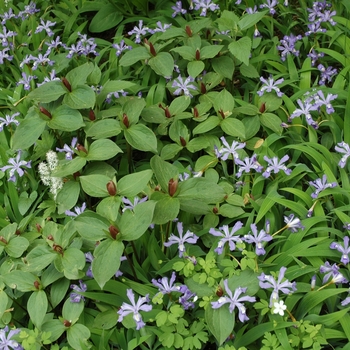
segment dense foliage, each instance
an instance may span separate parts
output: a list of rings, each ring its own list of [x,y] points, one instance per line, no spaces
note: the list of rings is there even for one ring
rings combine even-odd
[[[273,0],[212,0],[174,1],[166,0],[30,1],[1,0],[0,177],[0,347],[6,349],[218,349],[222,350],[317,349],[350,349],[349,281],[350,179],[347,159],[350,155],[350,10],[349,1]]]

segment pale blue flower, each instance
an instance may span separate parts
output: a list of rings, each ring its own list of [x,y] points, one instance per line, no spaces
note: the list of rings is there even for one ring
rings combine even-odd
[[[73,284],[69,287],[75,291],[70,294],[70,301],[73,303],[78,303],[85,300],[84,296],[80,294],[79,293],[88,291],[87,290],[87,285],[81,280],[79,280],[79,286],[74,284]]]
[[[346,235],[343,239],[343,245],[337,242],[333,242],[329,245],[331,249],[335,249],[343,254],[340,261],[345,265],[347,265],[349,262],[349,255],[350,251],[349,242],[349,237],[347,236]]]
[[[10,158],[8,162],[11,165],[7,165],[0,168],[1,171],[5,172],[6,170],[10,170],[9,174],[10,176],[8,180],[9,181],[15,182],[17,178],[16,177],[15,173],[17,173],[21,178],[24,174],[24,172],[22,168],[22,167],[31,168],[31,161],[28,161],[20,160],[21,156],[21,151],[18,151],[16,158]]]
[[[328,188],[333,188],[337,186],[337,184],[336,182],[328,183],[326,174],[325,174],[321,177],[323,178],[319,178],[314,181],[309,181],[310,186],[311,186],[315,188],[315,192],[312,193],[311,196],[314,199],[316,199],[321,191],[322,191]]]
[[[256,247],[255,251],[257,255],[264,255],[266,252],[262,243],[263,242],[267,242],[272,241],[273,237],[265,232],[265,230],[261,230],[258,232],[256,224],[251,224],[250,226],[253,234],[250,234],[244,235],[243,239],[245,242],[250,244],[255,243]]]
[[[11,339],[14,335],[18,334],[21,330],[22,329],[13,329],[9,331],[9,327],[5,325],[5,328],[0,330],[0,349],[7,350],[12,350],[10,349],[17,350],[23,350],[23,347],[16,341]],[[6,335],[7,331],[9,333]]]
[[[214,251],[219,254],[222,254],[225,243],[228,242],[230,251],[234,251],[236,247],[236,243],[241,243],[243,242],[240,236],[238,235],[234,235],[237,231],[243,227],[243,223],[239,221],[238,220],[230,230],[228,225],[224,225],[217,230],[214,228],[209,229],[209,233],[217,237],[221,237],[217,247]]]

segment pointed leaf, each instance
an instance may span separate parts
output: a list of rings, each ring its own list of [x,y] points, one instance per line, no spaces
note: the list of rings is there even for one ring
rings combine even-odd
[[[109,196],[109,194],[107,190],[107,184],[110,180],[111,179],[107,176],[98,174],[94,174],[90,175],[82,176],[79,177],[82,188],[84,192],[93,197],[105,197]]]
[[[51,129],[55,129],[63,131],[68,131],[68,132],[77,130],[85,125],[83,121],[82,114],[81,116],[80,112],[66,105],[62,105],[56,108],[52,114],[52,118],[47,124]]]
[[[102,161],[100,160],[105,160],[109,159],[113,157],[117,154],[122,152],[122,151],[116,144],[116,143],[111,140],[107,139],[98,139],[91,144],[89,148],[88,155],[87,153],[86,159],[90,161],[95,160]]]
[[[149,129],[149,128],[142,124],[137,124],[133,125],[124,131],[124,135],[127,142],[134,148],[141,151],[150,151],[157,154],[157,139],[153,131]]]
[[[28,94],[28,98],[31,99],[36,100],[42,103],[47,103],[51,102],[56,101],[59,97],[68,92],[61,81],[49,81],[51,82],[47,82],[34,90]]]
[[[73,109],[82,109],[93,108],[95,104],[96,99],[96,95],[92,88],[87,85],[78,85],[75,89],[65,95],[63,101],[64,103]]]
[[[156,56],[149,59],[148,63],[155,73],[163,77],[168,78],[166,77],[171,77],[174,69],[174,60],[170,53],[166,52],[159,52]]]
[[[245,65],[249,66],[249,59],[251,50],[252,42],[250,38],[248,37],[242,37],[237,41],[231,42],[228,47],[230,51],[238,60],[242,61]]]
[[[117,188],[119,195],[127,197],[132,198],[139,194],[143,190],[144,190],[151,178],[152,178],[153,174],[152,170],[148,169],[148,170],[141,171],[136,173],[130,174],[123,177],[118,181]]]
[[[35,292],[33,292],[29,298],[28,301],[27,305],[28,313],[30,317],[30,319],[37,328],[40,329],[45,316],[47,311],[48,303],[47,297],[45,291],[41,290]]]

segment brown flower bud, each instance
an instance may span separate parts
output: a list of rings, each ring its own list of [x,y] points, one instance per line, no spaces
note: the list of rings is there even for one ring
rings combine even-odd
[[[6,239],[2,236],[0,236],[0,242],[5,243],[3,244],[7,244],[8,243]]]
[[[170,196],[172,197],[175,193],[177,189],[178,184],[178,180],[170,179],[168,183],[168,191]]]
[[[119,231],[115,226],[111,225],[109,227],[109,231],[111,235],[111,237],[115,240],[117,235],[119,234]]]
[[[65,327],[70,327],[71,326],[71,322],[67,320],[65,320],[64,319],[63,324]]]
[[[212,210],[214,214],[218,214],[218,208],[216,207],[215,206]]]
[[[201,81],[200,87],[201,93],[204,94],[207,92],[205,84],[202,82]]]
[[[260,106],[259,111],[260,113],[264,113],[266,109],[266,105],[265,102]]]
[[[191,37],[192,37],[193,33],[190,27],[187,25],[185,28],[185,30],[188,36]]]
[[[165,110],[165,114],[166,118],[171,118],[171,114],[168,107],[166,107]]]
[[[34,281],[34,286],[38,291],[40,287],[40,283],[38,281]]]
[[[95,121],[96,117],[94,112],[93,109],[90,109],[89,114],[89,118],[91,121]]]
[[[219,297],[221,297],[224,293],[222,287],[219,285],[216,291],[216,295]]]
[[[152,56],[156,56],[156,54],[157,54],[155,49],[152,43],[150,41],[149,45],[150,49],[150,54],[151,52]]]
[[[19,236],[21,233],[21,231],[17,229],[15,232],[15,235]]]
[[[42,228],[40,224],[36,223],[35,225],[38,232],[40,233]]]
[[[60,245],[54,244],[53,245],[53,250],[57,252],[61,255],[63,256],[64,251],[62,247]]]
[[[187,143],[185,139],[181,136],[180,137],[180,142],[183,147],[185,147]]]
[[[197,107],[194,107],[193,110],[193,114],[195,118],[198,118],[199,117],[199,113]]]
[[[41,110],[39,111],[48,117],[48,118],[52,119],[52,115],[51,114],[48,110],[41,106],[40,106],[39,110]]]
[[[78,172],[73,173],[73,176],[75,180],[82,174],[78,171]]]
[[[110,196],[115,196],[117,191],[117,189],[115,183],[111,180],[107,183],[106,188],[107,186],[107,190]]]
[[[201,50],[197,49],[195,55],[195,57],[197,61],[200,60],[200,51]]]
[[[51,234],[47,236],[47,239],[53,241],[54,241],[54,238]]]
[[[122,121],[126,128],[129,128],[129,121],[128,117],[124,112],[123,116]]]
[[[71,86],[67,79],[64,77],[62,78],[62,82],[64,85],[69,91],[70,92],[72,91]]]
[[[80,144],[79,145],[78,143],[76,147],[78,151],[81,151],[87,154],[88,153],[85,147]]]
[[[221,108],[221,110],[219,110],[219,112],[222,118],[225,119],[226,117],[224,112]]]

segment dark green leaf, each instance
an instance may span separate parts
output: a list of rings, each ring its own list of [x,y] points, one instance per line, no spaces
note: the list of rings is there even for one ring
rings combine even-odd
[[[28,300],[27,307],[29,316],[34,325],[39,329],[41,328],[41,325],[43,321],[47,311],[48,303],[47,297],[45,291],[41,290],[35,292],[33,292],[29,298]]]
[[[83,118],[79,111],[70,107],[66,105],[60,105],[52,114],[52,119],[46,124],[52,129],[57,129],[63,131],[74,131],[84,126]]]
[[[100,33],[105,31],[116,26],[122,21],[123,17],[123,15],[118,12],[116,8],[116,7],[111,4],[104,4],[99,10],[95,16],[92,19],[89,26],[89,30],[93,33]]]
[[[130,174],[123,177],[118,181],[117,188],[119,195],[127,197],[132,198],[139,194],[143,190],[144,190],[151,178],[152,178],[153,174],[152,170],[148,169],[148,170],[141,171],[136,173]]]
[[[135,124],[130,127],[124,131],[124,135],[127,142],[134,148],[138,150],[145,151],[150,151],[157,154],[157,139],[153,131],[144,125],[142,124]]]
[[[92,88],[86,85],[78,85],[75,89],[65,95],[63,101],[66,104],[70,107],[74,109],[82,109],[93,108],[95,104],[96,98],[95,92],[92,89]]]
[[[103,119],[105,120],[100,120],[92,124],[92,125],[86,132],[86,136],[91,137],[94,139],[99,139],[113,137],[117,135],[121,132],[120,123],[120,122],[114,119]]]
[[[116,143],[111,140],[107,139],[99,139],[95,141],[90,145],[88,153],[86,157],[86,160],[90,161],[94,160],[98,160],[100,161],[109,159],[113,157],[117,154],[122,152],[122,151],[116,144]]]
[[[66,89],[61,81],[51,81],[45,83],[31,92],[29,93],[28,98],[38,101],[42,103],[48,103],[54,101],[55,101],[61,96],[66,93],[68,93],[68,90]]]
[[[155,73],[163,77],[171,77],[174,69],[174,60],[170,53],[166,52],[159,52],[156,56],[149,59],[148,63]]]
[[[249,59],[251,50],[252,42],[250,38],[248,37],[242,37],[237,41],[231,42],[228,47],[230,51],[238,60],[242,61],[245,65],[249,66]]]

